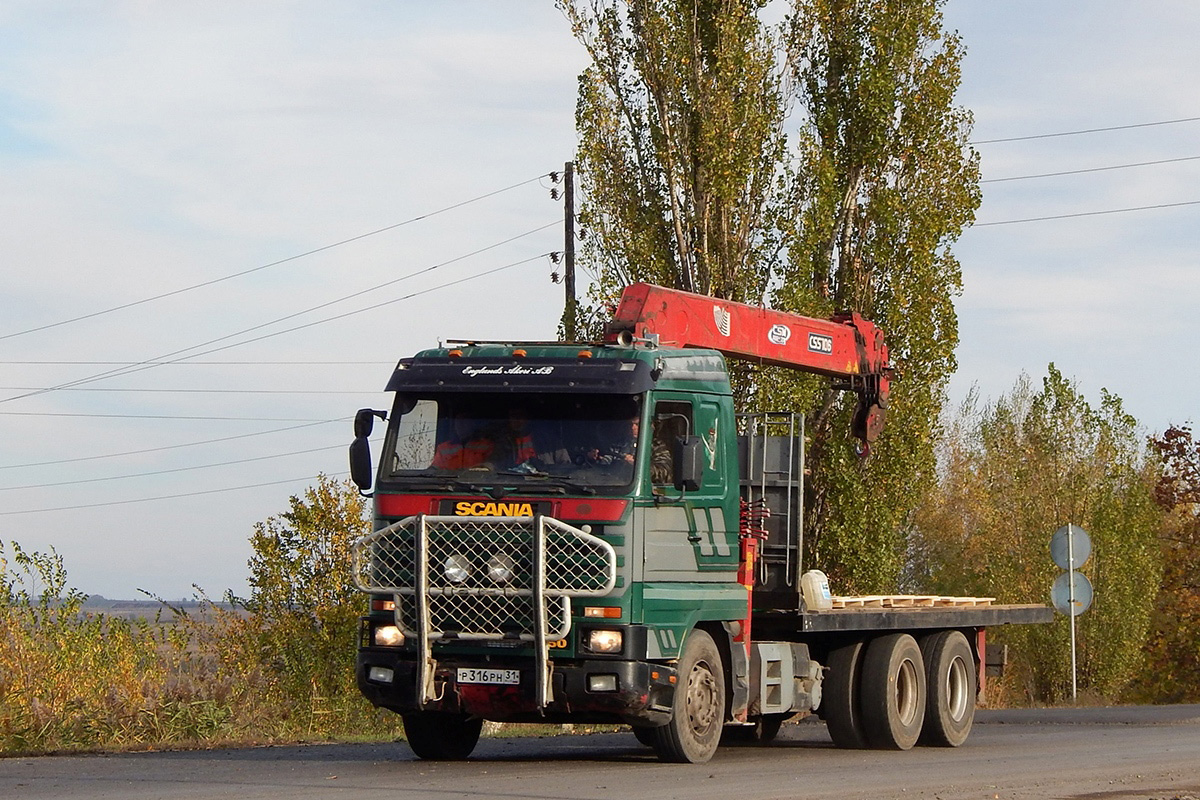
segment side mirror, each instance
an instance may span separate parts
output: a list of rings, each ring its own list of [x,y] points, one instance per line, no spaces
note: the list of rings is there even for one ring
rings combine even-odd
[[[358,410],[354,419],[354,433],[355,437],[349,449],[350,472],[353,481],[359,488],[364,493],[371,489],[373,478],[370,450],[368,438],[373,430],[374,420],[377,416],[382,420],[386,420],[386,412],[367,408]]]
[[[369,441],[365,436],[355,437],[350,446],[349,451],[350,470],[352,479],[362,492],[366,492],[371,489],[373,480]]]
[[[354,434],[355,438],[362,438],[369,437],[373,430],[374,418],[378,417],[382,420],[386,420],[386,412],[367,408],[358,410],[354,419]]]
[[[676,489],[683,491],[695,491],[701,488],[704,464],[704,449],[702,440],[695,436],[677,438],[674,449],[674,485]]]

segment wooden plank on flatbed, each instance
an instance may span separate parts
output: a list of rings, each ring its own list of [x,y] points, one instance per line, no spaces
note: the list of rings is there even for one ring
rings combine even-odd
[[[837,609],[860,608],[892,608],[986,606],[992,604],[996,598],[986,597],[969,597],[922,595],[874,595],[870,596],[832,596],[832,608]]]

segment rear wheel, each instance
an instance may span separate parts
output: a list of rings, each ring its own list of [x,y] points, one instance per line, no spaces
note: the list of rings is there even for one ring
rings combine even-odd
[[[944,631],[922,638],[921,647],[926,666],[927,696],[924,727],[920,739],[921,744],[946,747],[957,747],[966,741],[972,727],[977,696],[976,679],[976,664],[973,652],[965,636],[960,631]]]
[[[871,640],[864,655],[860,687],[864,730],[871,746],[877,749],[908,750],[915,744],[921,732],[926,706],[926,673],[921,651],[914,638],[907,634],[891,634]]]
[[[711,637],[703,630],[693,629],[686,639],[677,665],[678,677],[673,700],[671,721],[664,726],[651,729],[654,733],[654,749],[661,760],[669,762],[692,763],[703,763],[711,758],[719,743],[724,721],[725,691],[723,668],[719,652]]]
[[[482,729],[483,719],[472,719],[468,715],[437,712],[411,712],[403,715],[405,737],[411,749],[420,759],[437,761],[466,759],[476,746]]]
[[[829,656],[828,672],[823,682],[823,694],[821,709],[830,736],[835,746],[846,749],[863,749],[868,746],[863,727],[859,704],[860,680],[864,642],[853,642],[832,651]]]

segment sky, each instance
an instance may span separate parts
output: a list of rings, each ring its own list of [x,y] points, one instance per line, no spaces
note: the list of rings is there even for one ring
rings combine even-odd
[[[562,207],[550,176],[573,155],[576,78],[587,58],[552,2],[171,3],[0,0],[0,539],[64,557],[70,586],[112,598],[137,598],[139,589],[170,599],[245,591],[253,525],[281,512],[321,473],[343,477],[354,410],[389,406],[383,389],[395,360],[446,339],[553,339],[563,297],[548,253],[562,249]],[[967,45],[959,103],[972,110],[985,183],[977,223],[955,246],[966,284],[958,301],[960,345],[951,402],[975,390],[985,400],[1008,392],[1023,373],[1038,382],[1051,361],[1095,404],[1102,388],[1117,394],[1149,434],[1195,418],[1200,379],[1190,364],[1200,302],[1198,206],[1200,176],[1200,119],[1200,93],[1200,5],[1190,2],[947,0],[945,18]]]

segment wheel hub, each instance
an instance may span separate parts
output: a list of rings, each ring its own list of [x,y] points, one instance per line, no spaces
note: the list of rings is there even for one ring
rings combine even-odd
[[[697,663],[689,674],[687,688],[686,701],[687,715],[692,730],[699,734],[705,734],[716,722],[719,711],[717,704],[718,692],[713,675],[704,663]]]

